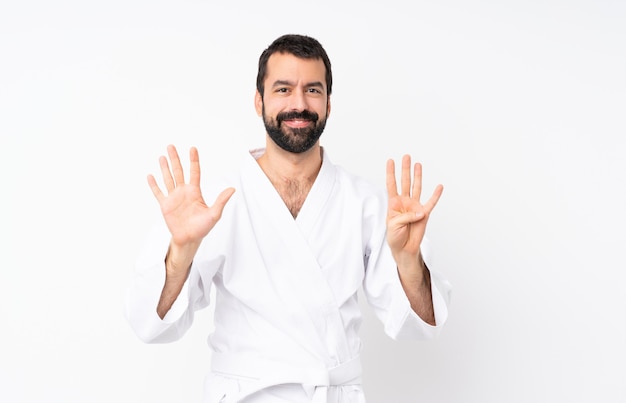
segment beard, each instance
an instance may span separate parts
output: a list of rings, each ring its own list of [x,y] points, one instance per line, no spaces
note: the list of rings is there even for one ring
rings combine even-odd
[[[262,115],[265,127],[268,135],[279,147],[286,151],[293,153],[302,153],[307,151],[315,145],[323,132],[326,124],[326,117],[320,119],[317,113],[306,110],[299,112],[294,111],[279,113],[275,119],[266,117],[264,105]],[[305,120],[312,123],[312,127],[294,128],[287,127],[282,125],[283,120],[294,120],[292,119]]]

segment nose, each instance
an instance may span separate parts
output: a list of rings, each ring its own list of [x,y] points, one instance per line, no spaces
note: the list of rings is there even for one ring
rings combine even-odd
[[[300,89],[293,91],[290,100],[289,109],[295,111],[301,111],[306,110],[308,105],[307,102],[306,95],[304,91]]]

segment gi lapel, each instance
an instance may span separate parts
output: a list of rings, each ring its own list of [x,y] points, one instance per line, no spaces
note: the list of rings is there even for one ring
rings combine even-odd
[[[295,221],[301,232],[307,240],[310,237],[314,226],[318,220],[322,218],[326,205],[330,198],[336,179],[336,172],[335,167],[331,164],[327,155],[324,150],[322,166],[314,183]]]
[[[337,303],[317,261],[315,254],[311,249],[302,230],[308,231],[323,212],[325,203],[330,196],[335,177],[334,167],[325,161],[316,180],[302,208],[297,220],[294,220],[281,198],[254,158],[250,157],[242,170],[242,189],[258,247],[264,262],[265,269],[274,286],[279,298],[285,303],[286,325],[293,328],[300,333],[304,342],[309,344],[327,364],[336,364],[336,358],[331,360],[330,356],[336,356],[336,343],[343,344],[341,340],[336,340],[337,326],[341,326]],[[332,336],[329,342],[329,326]]]

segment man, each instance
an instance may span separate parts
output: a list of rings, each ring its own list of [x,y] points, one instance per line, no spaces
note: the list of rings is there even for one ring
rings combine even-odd
[[[152,175],[147,181],[160,205],[166,226],[156,230],[136,263],[136,277],[127,299],[127,318],[139,337],[146,342],[169,342],[179,339],[191,325],[196,311],[209,305],[210,286],[216,286],[215,330],[208,340],[212,351],[211,373],[205,384],[205,402],[364,402],[359,358],[360,342],[358,335],[361,319],[356,293],[360,286],[391,338],[426,338],[436,336],[446,319],[449,285],[433,276],[424,261],[423,241],[428,219],[443,190],[440,184],[426,203],[421,204],[421,166],[402,157],[400,191],[396,184],[394,160],[387,162],[387,194],[332,164],[319,141],[331,109],[332,72],[328,55],[316,39],[299,35],[285,35],[275,40],[260,56],[255,99],[256,112],[262,117],[266,130],[266,147],[248,152],[241,170],[222,184],[200,187],[200,160],[196,148],[190,149],[190,179],[186,184],[176,148],[168,146],[168,157],[159,160],[167,195],[160,188]],[[216,202],[207,206],[203,194]]]

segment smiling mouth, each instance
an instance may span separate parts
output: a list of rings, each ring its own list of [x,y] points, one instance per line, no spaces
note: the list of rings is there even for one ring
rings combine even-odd
[[[288,126],[294,128],[301,128],[309,126],[312,122],[311,120],[295,119],[287,119],[282,121]]]

